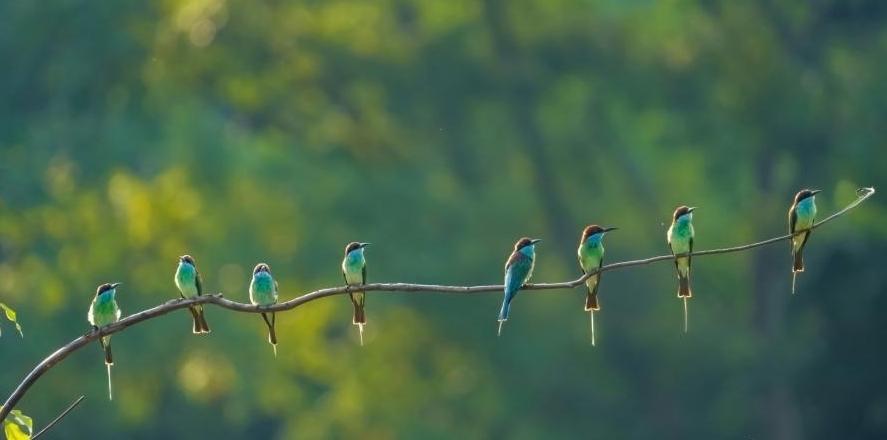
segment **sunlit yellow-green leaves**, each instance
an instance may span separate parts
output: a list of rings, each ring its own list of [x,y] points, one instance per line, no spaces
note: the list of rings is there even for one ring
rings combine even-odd
[[[4,313],[7,320],[11,322],[15,325],[16,329],[23,338],[22,328],[20,324],[17,319],[17,315],[15,311],[10,307],[3,303],[0,303],[0,308]],[[2,334],[2,329],[0,329],[0,334]]]
[[[33,422],[31,418],[25,415],[19,410],[12,410],[5,420],[3,422],[3,428],[6,440],[29,440],[33,433]]]

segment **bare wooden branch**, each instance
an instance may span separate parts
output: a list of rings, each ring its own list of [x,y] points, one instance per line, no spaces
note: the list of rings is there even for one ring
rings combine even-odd
[[[60,421],[68,414],[80,404],[85,397],[86,396],[82,395],[72,403],[64,410],[54,419],[42,429],[31,437],[32,440],[36,439],[45,433]]]
[[[270,306],[259,306],[232,301],[227,299],[220,293],[187,299],[174,299],[154,307],[128,316],[115,323],[96,330],[92,330],[61,347],[35,366],[10,395],[0,409],[0,420],[3,420],[29,389],[45,372],[66,358],[70,354],[102,336],[113,334],[139,323],[196,304],[211,304],[230,310],[249,313],[276,312],[290,310],[317,299],[351,292],[355,287],[340,286],[316,290],[286,301]],[[402,283],[371,283],[359,287],[360,291],[413,292],[425,292],[463,294],[502,292],[504,288],[502,284],[490,285],[460,286]],[[532,290],[570,289],[582,285],[587,278],[595,273],[649,264],[674,259],[675,255],[661,255],[649,258],[618,262],[606,265],[595,271],[590,272],[575,280],[563,282],[526,284],[522,290]],[[689,255],[696,256],[723,254],[743,251],[791,239],[792,233],[757,242],[728,248],[697,251]],[[862,188],[857,191],[858,198],[845,207],[813,225],[811,229],[817,228],[829,222],[855,208],[875,193],[875,188]]]

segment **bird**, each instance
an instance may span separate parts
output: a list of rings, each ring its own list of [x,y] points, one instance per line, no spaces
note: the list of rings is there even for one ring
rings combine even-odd
[[[505,265],[504,288],[504,296],[498,319],[499,324],[498,335],[501,335],[502,326],[509,316],[511,302],[522,286],[529,281],[532,275],[535,264],[535,245],[542,240],[523,237],[516,242],[513,251],[507,260]]]
[[[272,276],[270,266],[265,263],[260,263],[255,266],[249,289],[250,300],[253,305],[268,306],[278,303],[278,283]],[[272,311],[268,317],[269,313],[261,312],[261,315],[267,326],[269,331],[268,340],[272,347],[276,358],[277,354],[277,339],[275,331],[275,313]]]
[[[347,286],[357,286],[366,284],[366,262],[364,250],[370,243],[350,242],[345,248],[345,254],[342,263],[343,276]],[[366,292],[362,291],[353,291],[349,293],[351,301],[353,305],[353,324],[358,326],[361,346],[363,346],[363,331],[366,324],[365,305]]]
[[[602,227],[598,225],[588,225],[582,232],[577,253],[580,267],[585,274],[601,268],[603,264],[603,258],[605,250],[602,241],[605,234],[619,228],[613,227]],[[592,346],[595,346],[594,316],[594,312],[600,310],[598,299],[598,287],[600,279],[600,273],[595,273],[586,279],[587,292],[585,304],[585,311],[590,312],[591,339]]]
[[[90,306],[87,317],[88,321],[92,326],[94,330],[118,322],[121,316],[121,311],[116,301],[116,288],[122,283],[105,283],[98,286],[95,296]],[[110,343],[111,335],[100,337],[99,342],[105,354],[105,362],[107,370],[108,384],[108,392],[109,400],[113,400],[112,392],[111,373],[111,367],[114,365]]]
[[[182,298],[192,298],[202,295],[202,282],[200,274],[196,267],[196,261],[189,255],[184,255],[179,258],[179,263],[176,270],[174,278],[174,282],[181,294]],[[188,307],[193,319],[193,334],[205,334],[211,331],[205,319],[204,309],[202,305],[199,304]]]
[[[692,223],[693,214],[695,207],[680,206],[674,211],[672,223],[667,232],[667,240],[672,254],[676,256],[675,264],[679,285],[677,296],[683,299],[684,305],[684,332],[686,333],[688,329],[687,316],[687,300],[693,296],[690,286],[691,255],[677,256],[683,254],[692,253],[693,249],[694,235],[694,229]]]
[[[811,233],[810,229],[814,223],[817,211],[815,200],[815,195],[822,191],[818,190],[803,189],[795,195],[793,203],[788,212],[788,217],[789,231],[792,235],[791,242],[791,252],[793,257],[792,280],[792,294],[795,294],[795,284],[797,273],[804,271],[804,266],[802,253]]]

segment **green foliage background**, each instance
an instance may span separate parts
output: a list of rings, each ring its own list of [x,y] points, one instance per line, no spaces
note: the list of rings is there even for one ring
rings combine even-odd
[[[0,1],[0,299],[18,311],[26,339],[9,332],[0,341],[0,391],[4,396],[38,360],[87,329],[86,308],[99,282],[123,281],[118,301],[128,314],[177,296],[171,277],[179,254],[195,255],[208,289],[245,302],[249,270],[260,260],[272,265],[285,299],[342,281],[338,262],[348,240],[369,241],[369,280],[471,284],[499,282],[511,245],[521,235],[542,236],[535,280],[554,281],[577,277],[575,249],[581,227],[591,222],[621,227],[607,238],[608,261],[662,254],[669,214],[680,203],[696,205],[697,248],[723,247],[785,233],[789,200],[800,186],[820,187],[819,209],[826,214],[852,200],[857,186],[884,186],[887,105],[887,3],[875,0],[637,1],[597,0],[342,0],[322,1],[186,0],[138,1]],[[81,392],[88,399],[53,432],[54,438],[835,438],[883,438],[887,433],[887,388],[884,384],[886,205],[878,194],[867,205],[813,234],[797,296],[790,296],[788,245],[695,260],[689,334],[683,335],[672,267],[668,263],[605,274],[597,347],[590,347],[581,291],[520,295],[501,339],[494,336],[499,296],[370,294],[367,347],[359,348],[346,297],[324,299],[279,317],[280,358],[272,358],[259,317],[208,309],[211,337],[192,336],[187,312],[170,314],[115,336],[115,401],[105,400],[105,374],[98,346],[78,352],[40,381],[19,405],[40,427]]]

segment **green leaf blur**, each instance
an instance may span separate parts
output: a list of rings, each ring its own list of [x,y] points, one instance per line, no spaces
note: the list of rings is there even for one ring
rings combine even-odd
[[[77,1],[0,1],[0,299],[25,318],[29,339],[0,338],[0,393],[5,397],[44,356],[87,331],[86,310],[100,282],[123,282],[117,298],[125,316],[179,296],[172,279],[179,255],[195,256],[206,290],[245,302],[251,267],[270,263],[284,300],[321,287],[342,285],[341,257],[348,241],[373,242],[367,253],[369,281],[475,284],[499,283],[511,246],[521,236],[540,237],[535,281],[560,281],[577,278],[576,248],[582,228],[592,222],[621,228],[607,236],[606,263],[663,254],[670,214],[679,203],[696,206],[696,249],[722,248],[786,233],[791,196],[803,186],[823,189],[816,199],[822,216],[854,199],[858,186],[884,187],[887,158],[887,3],[874,0],[630,1],[598,0],[346,0],[312,1],[247,0]],[[193,336],[188,311],[165,315],[114,336],[114,402],[107,402],[105,369],[98,344],[84,348],[54,368],[17,404],[39,420],[51,420],[74,394],[91,397],[49,434],[62,438],[423,438],[637,438],[887,438],[887,387],[884,383],[887,227],[884,199],[877,194],[863,206],[812,234],[796,295],[791,296],[789,244],[694,260],[689,334],[684,335],[673,265],[665,263],[602,274],[596,348],[591,346],[582,290],[519,294],[501,338],[495,336],[500,295],[368,293],[366,347],[359,347],[347,296],[322,299],[278,316],[279,358],[273,358],[260,317],[206,307],[212,334]]]

